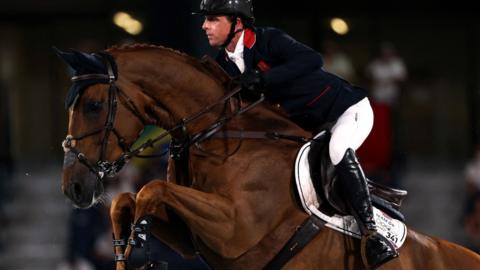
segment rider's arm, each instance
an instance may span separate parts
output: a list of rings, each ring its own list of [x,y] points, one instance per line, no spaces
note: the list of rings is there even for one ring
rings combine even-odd
[[[268,43],[267,45],[270,56],[279,61],[281,63],[275,66],[263,74],[264,79],[267,86],[285,83],[319,68],[323,66],[323,60],[320,54],[307,46],[295,40],[284,32],[276,29],[271,29],[269,35]]]

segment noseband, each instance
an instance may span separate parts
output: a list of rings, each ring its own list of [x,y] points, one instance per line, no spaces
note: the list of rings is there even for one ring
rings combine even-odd
[[[109,85],[109,97],[107,118],[104,127],[77,137],[68,134],[62,144],[65,154],[72,153],[78,161],[89,169],[101,182],[105,176],[110,177],[114,177],[123,167],[130,158],[135,157],[145,158],[162,156],[168,152],[155,156],[148,156],[140,155],[145,149],[154,147],[156,143],[169,135],[173,132],[179,130],[183,133],[181,143],[175,145],[176,152],[180,153],[191,145],[202,141],[213,136],[217,132],[231,119],[249,110],[265,100],[262,94],[257,101],[253,102],[244,108],[240,108],[228,115],[221,116],[215,123],[203,130],[191,136],[187,133],[186,124],[194,121],[211,110],[219,104],[224,104],[242,90],[239,86],[216,102],[207,106],[192,116],[182,119],[181,123],[177,124],[173,128],[166,130],[156,137],[148,140],[137,148],[130,150],[125,140],[115,128],[114,124],[117,110],[118,96],[122,97],[126,102],[123,103],[130,112],[131,112],[146,126],[146,122],[133,102],[115,83],[117,79],[113,72],[112,65],[106,57],[102,55],[107,66],[108,74],[88,74],[71,77],[72,82],[96,79],[107,80]],[[97,162],[93,163],[89,161],[85,154],[80,151],[75,147],[76,142],[91,136],[96,135],[104,131],[100,156]],[[123,151],[121,156],[116,161],[110,161],[106,160],[106,154],[109,136],[112,132],[117,137],[118,145]],[[172,159],[176,157],[177,153],[171,152]]]

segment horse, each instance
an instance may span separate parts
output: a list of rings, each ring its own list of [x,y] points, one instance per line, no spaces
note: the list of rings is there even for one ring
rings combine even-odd
[[[166,47],[138,44],[121,47],[113,47],[100,54],[87,54],[76,51],[57,52],[76,72],[73,95],[69,95],[69,112],[68,135],[63,144],[65,154],[62,181],[62,191],[77,207],[85,208],[94,205],[103,192],[103,181],[120,170],[126,161],[153,144],[152,140],[136,149],[130,149],[145,125],[156,125],[168,131],[176,143],[169,158],[167,179],[150,181],[136,194],[123,192],[112,201],[111,218],[116,242],[130,234],[130,223],[137,224],[145,215],[155,219],[150,232],[157,238],[185,257],[191,257],[199,253],[213,269],[264,269],[282,249],[299,227],[310,216],[300,207],[293,183],[293,164],[300,146],[299,142],[261,134],[285,134],[304,138],[312,135],[290,121],[282,110],[273,104],[242,100],[234,83],[222,69],[208,61],[204,62],[185,54]],[[447,241],[425,235],[408,228],[408,236],[400,250],[400,257],[381,265],[380,269],[480,269],[480,256],[465,248]],[[281,269],[363,269],[359,240],[323,227],[308,244],[283,265]],[[118,242],[114,250],[118,255],[117,269],[126,269],[125,258],[132,250]]]

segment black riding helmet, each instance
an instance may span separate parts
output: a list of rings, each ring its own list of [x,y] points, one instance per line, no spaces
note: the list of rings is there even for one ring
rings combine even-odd
[[[252,0],[202,0],[200,4],[200,10],[191,13],[194,15],[228,15],[233,16],[230,32],[227,38],[222,47],[226,47],[231,41],[236,33],[234,30],[235,26],[235,22],[239,16],[242,19],[244,26],[248,28],[253,28],[253,24],[255,19],[253,13],[253,9]]]
[[[249,20],[254,21],[252,0],[202,0],[200,4],[200,10],[192,13],[192,14],[209,15],[233,15],[237,16],[242,17]]]

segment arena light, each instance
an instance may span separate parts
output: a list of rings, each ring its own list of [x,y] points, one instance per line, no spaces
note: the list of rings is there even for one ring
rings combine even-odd
[[[114,14],[113,19],[114,24],[123,29],[128,33],[132,35],[137,35],[141,33],[143,29],[143,24],[138,20],[134,18],[129,14],[125,12],[118,12]]]
[[[122,12],[118,12],[114,14],[113,18],[114,24],[118,26],[123,28],[128,21],[132,19],[132,18],[128,13]]]
[[[132,35],[137,35],[141,33],[143,29],[143,24],[136,20],[132,20],[127,23],[124,28],[126,32],[127,32]]]
[[[340,35],[346,35],[349,31],[349,26],[345,20],[341,18],[332,18],[330,22],[330,26],[332,30],[336,33]]]

